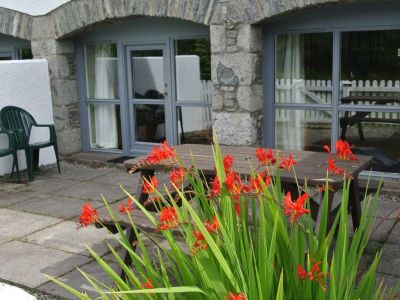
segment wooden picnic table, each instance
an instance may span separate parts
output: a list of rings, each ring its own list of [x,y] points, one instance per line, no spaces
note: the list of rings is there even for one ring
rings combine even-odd
[[[357,105],[359,102],[363,103],[368,102],[371,107],[371,111],[356,111],[354,115],[350,116],[351,111],[345,111],[344,116],[340,118],[341,135],[341,139],[346,139],[346,134],[347,128],[355,124],[357,124],[358,131],[360,139],[364,141],[364,133],[362,127],[362,122],[374,123],[379,122],[400,124],[400,119],[376,118],[367,117],[373,112],[373,105],[384,105],[400,103],[400,97],[396,95],[392,96],[368,96],[356,95],[354,96],[348,96],[341,98],[341,104],[353,104]]]
[[[292,154],[296,162],[295,171],[280,170],[282,186],[285,191],[292,190],[292,195],[297,192],[296,177],[299,184],[303,185],[307,184],[308,187],[321,187],[325,185],[326,181],[326,162],[329,157],[328,153],[304,151],[293,151],[273,150],[276,157],[287,156]],[[215,175],[215,169],[213,153],[210,145],[184,144],[179,146],[175,147],[176,155],[186,167],[191,167],[193,159],[199,171],[203,172],[206,178],[212,179]],[[358,161],[337,161],[337,166],[345,169],[348,175],[352,177],[349,200],[349,209],[352,216],[353,226],[355,229],[359,226],[361,215],[361,209],[358,179],[358,175],[361,171],[370,167],[372,160],[372,156],[358,156]],[[258,172],[264,171],[265,167],[259,165],[255,154],[256,148],[244,146],[220,146],[223,155],[232,155],[234,158],[233,169],[239,174],[244,177],[250,177],[250,164]],[[161,164],[145,165],[138,169],[142,178],[150,178],[157,171],[163,171],[167,172],[174,167],[170,164]],[[127,228],[127,235],[130,243],[134,243],[137,239],[131,227],[128,219],[126,213],[118,213],[118,207],[119,203],[115,203],[113,211],[116,213],[116,219],[122,226]],[[329,174],[329,185],[334,191],[329,194],[328,208],[331,213],[333,199],[335,192],[342,189],[344,182],[344,176]],[[150,231],[155,231],[154,225],[149,221],[139,209],[132,211],[132,216],[139,230]],[[137,165],[144,160],[147,156],[142,156],[137,158],[125,161],[125,165],[128,170]],[[142,193],[142,185],[139,184],[136,191],[135,198],[143,203],[147,199],[148,195]],[[321,210],[322,205],[317,205],[313,202],[312,210],[315,219],[320,218]],[[99,213],[105,225],[113,227],[114,223],[103,211]],[[125,259],[126,263],[130,263],[130,255],[126,254]],[[270,168],[271,176],[275,173],[275,168]],[[330,214],[330,221],[334,217],[332,209],[332,214]]]

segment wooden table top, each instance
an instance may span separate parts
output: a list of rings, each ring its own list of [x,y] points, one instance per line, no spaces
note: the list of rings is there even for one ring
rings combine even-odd
[[[327,159],[329,158],[329,153],[305,151],[287,151],[274,149],[273,151],[276,157],[283,155],[287,158],[291,153],[297,163],[295,166],[295,172],[300,185],[306,182],[310,185],[324,185],[326,178]],[[213,154],[211,145],[188,144],[184,144],[175,147],[176,153],[186,167],[192,166],[192,159],[196,162],[197,168],[202,171],[205,175],[214,175],[215,171]],[[258,161],[255,154],[256,148],[245,146],[220,146],[222,155],[232,155],[234,158],[233,169],[242,176],[250,176],[250,163],[257,172],[265,171],[265,167],[258,165]],[[357,161],[336,161],[337,166],[345,169],[350,176],[355,177],[363,170],[367,169],[371,166],[372,160],[372,156],[363,156],[359,155]],[[294,171],[281,170],[281,181],[289,183],[295,183]],[[330,184],[334,187],[340,187],[343,183],[343,176],[331,174],[329,174],[329,178]],[[163,170],[167,171],[171,169],[172,165],[158,164],[143,167],[142,169]],[[147,156],[143,156],[125,161],[125,164],[128,169],[142,161]],[[269,169],[273,175],[275,171],[275,167]]]

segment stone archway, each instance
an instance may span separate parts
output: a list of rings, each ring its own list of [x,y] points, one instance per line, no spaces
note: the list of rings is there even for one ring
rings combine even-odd
[[[5,8],[0,8],[0,34],[2,34],[22,39],[29,40],[31,39],[32,21],[32,17],[26,14],[18,12]]]

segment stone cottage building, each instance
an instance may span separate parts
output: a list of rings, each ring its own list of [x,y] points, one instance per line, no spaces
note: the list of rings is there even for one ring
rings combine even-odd
[[[7,49],[15,49],[7,54],[17,59],[20,49],[30,47],[33,58],[48,59],[51,82],[55,124],[61,153],[65,155],[80,151],[96,151],[117,152],[125,155],[145,153],[153,143],[166,139],[175,144],[186,142],[209,142],[211,127],[217,132],[221,143],[236,145],[260,145],[297,150],[303,149],[318,150],[323,143],[333,144],[340,137],[352,139],[355,143],[391,159],[387,166],[394,167],[400,158],[400,151],[392,151],[384,146],[389,140],[400,145],[399,114],[400,22],[400,1],[276,0],[71,0],[43,15],[35,16],[0,7],[0,59]]]

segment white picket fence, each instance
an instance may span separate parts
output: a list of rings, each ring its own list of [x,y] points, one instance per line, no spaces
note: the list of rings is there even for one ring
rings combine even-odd
[[[213,85],[211,80],[201,80],[201,96],[202,94],[201,100],[204,102],[212,102],[213,90]]]
[[[332,102],[332,80],[327,80],[276,79],[275,94],[275,101],[278,103],[294,103],[329,104]],[[383,80],[379,81],[375,80],[355,81],[340,81],[342,97],[351,96],[393,96],[400,93],[400,81]],[[310,109],[304,112],[304,121],[311,123],[324,123],[331,122],[331,113],[328,111],[319,111]],[[391,119],[400,119],[400,113],[396,112],[373,112],[366,117],[372,118]],[[291,119],[293,113],[288,110],[278,110],[276,113],[276,121],[286,121]],[[400,99],[398,103],[386,104],[392,106],[400,107]],[[359,102],[358,104],[372,104]],[[370,109],[373,110],[373,104]]]

